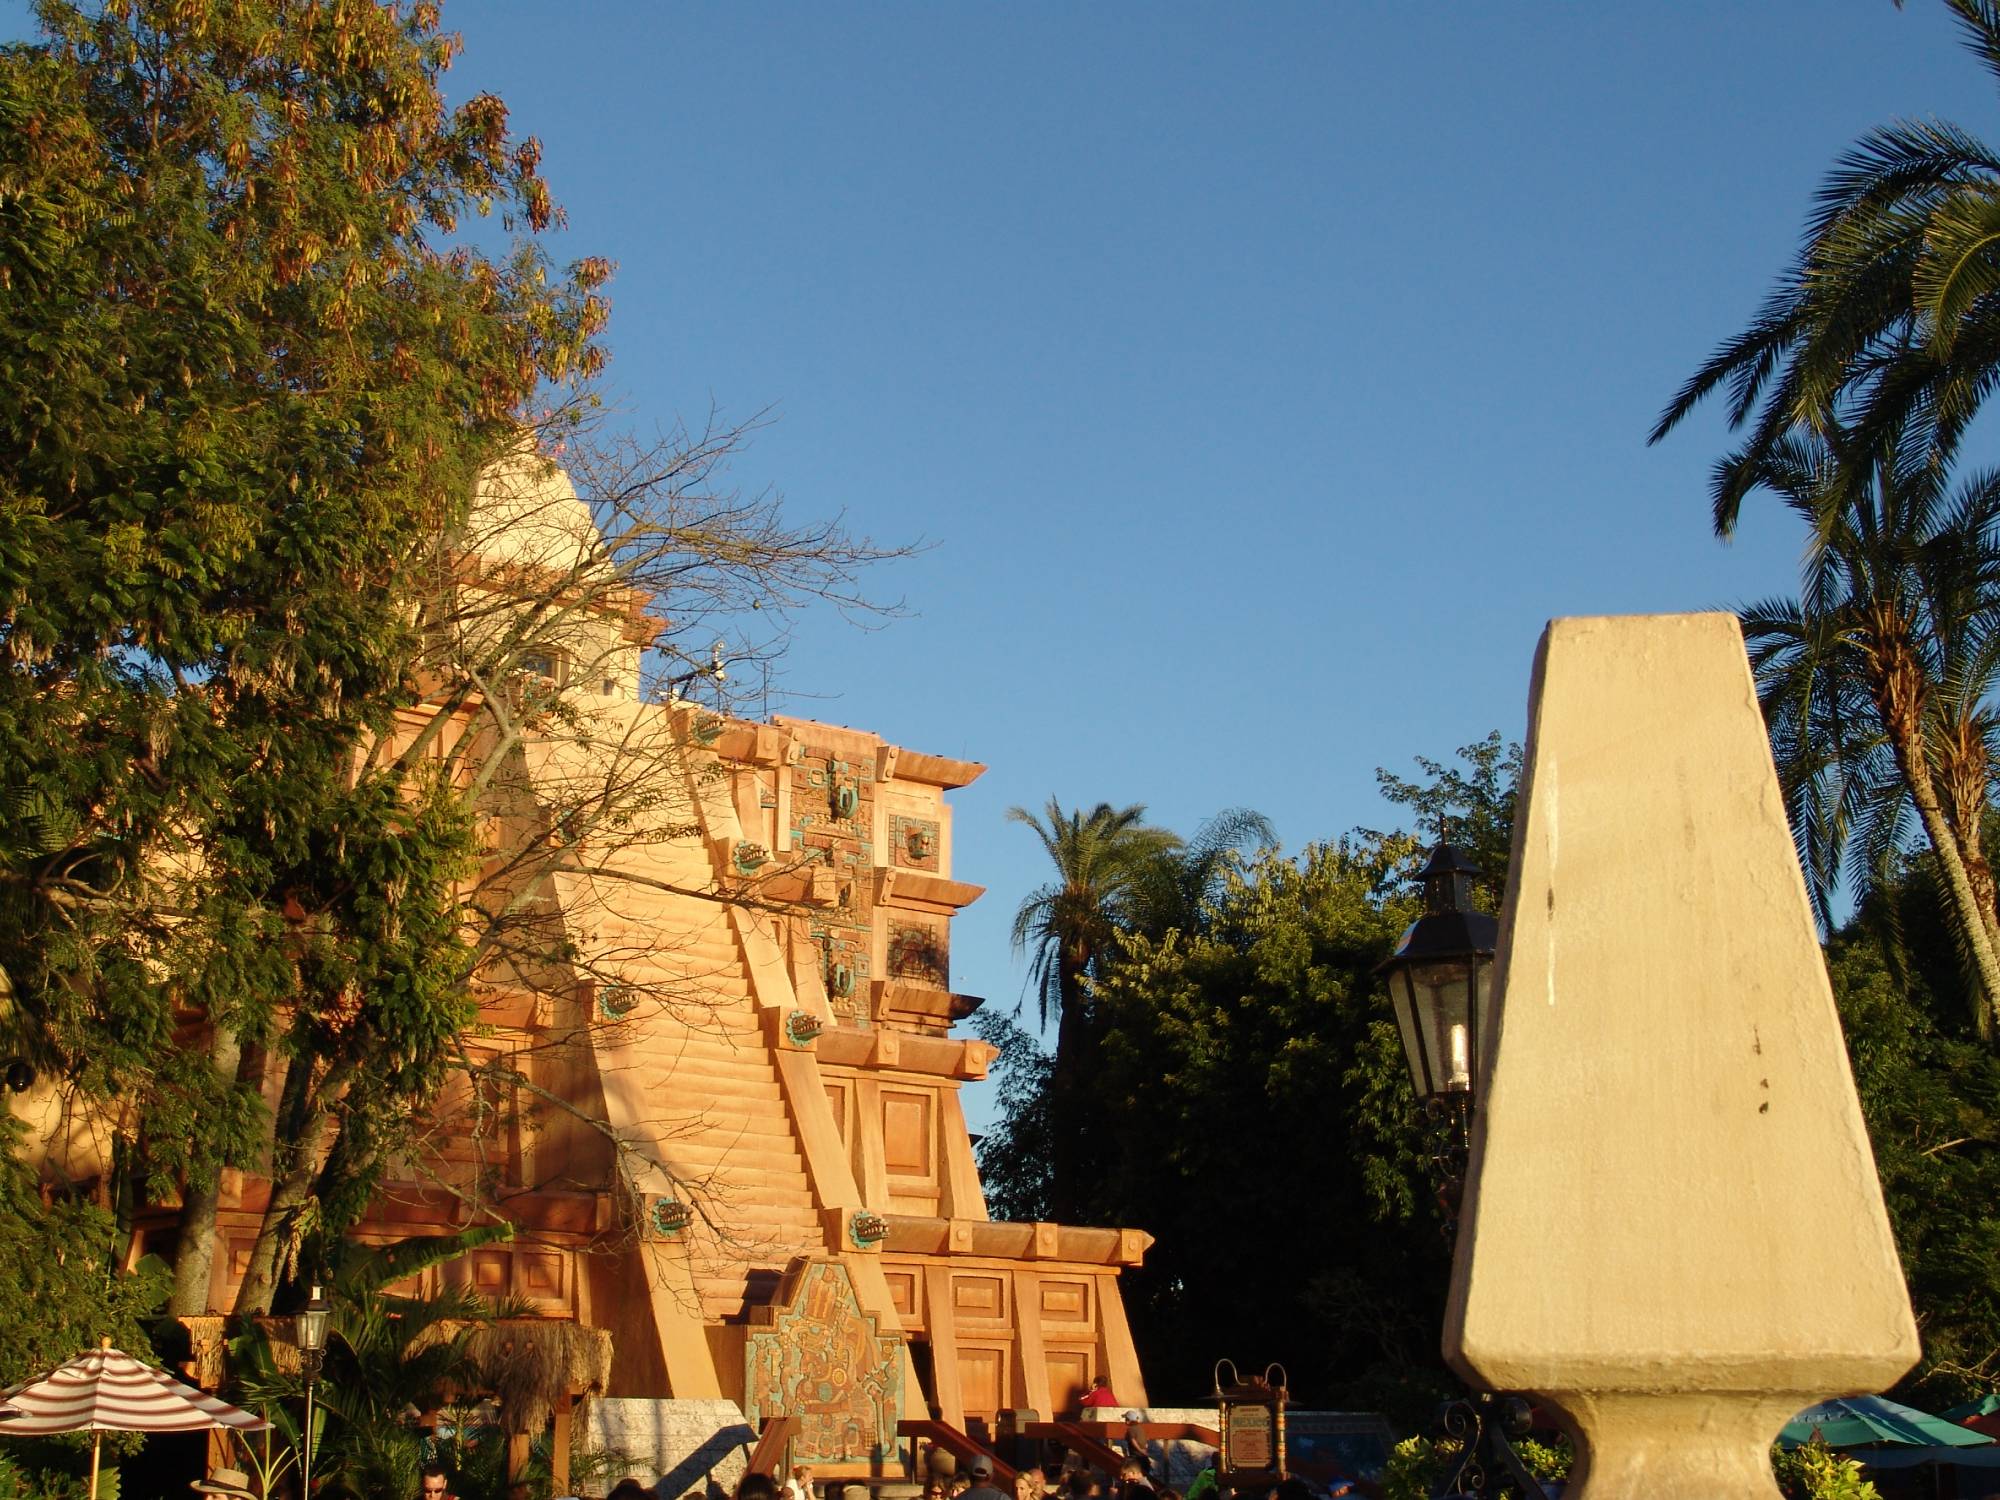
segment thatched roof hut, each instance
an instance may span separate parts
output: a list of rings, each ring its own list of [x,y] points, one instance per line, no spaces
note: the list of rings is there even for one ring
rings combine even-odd
[[[611,1332],[566,1320],[537,1318],[507,1318],[475,1322],[441,1321],[423,1332],[423,1343],[464,1337],[465,1352],[479,1373],[481,1393],[493,1396],[499,1404],[502,1426],[508,1433],[540,1433],[565,1396],[602,1394],[611,1371],[613,1347]]]

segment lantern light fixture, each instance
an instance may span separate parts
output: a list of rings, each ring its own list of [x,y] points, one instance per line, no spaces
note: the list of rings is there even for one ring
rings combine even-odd
[[[1472,908],[1472,887],[1481,872],[1462,848],[1442,842],[1433,849],[1422,871],[1425,911],[1403,934],[1391,956],[1377,968],[1387,981],[1403,1047],[1418,1097],[1428,1103],[1447,1102],[1467,1114],[1477,1089],[1478,1060],[1490,1030],[1493,1010],[1492,972],[1497,936],[1497,920]]]

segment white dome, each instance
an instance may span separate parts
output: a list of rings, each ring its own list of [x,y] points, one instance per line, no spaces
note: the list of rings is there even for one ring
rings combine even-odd
[[[465,550],[493,563],[532,567],[559,573],[571,573],[603,559],[602,540],[588,508],[578,497],[569,476],[552,462],[524,447],[489,465],[481,473],[466,524]]]

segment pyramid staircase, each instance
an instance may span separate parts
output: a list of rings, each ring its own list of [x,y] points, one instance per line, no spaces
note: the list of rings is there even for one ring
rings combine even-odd
[[[627,1016],[622,1042],[605,1061],[639,1069],[647,1087],[648,1109],[640,1128],[650,1153],[668,1166],[699,1213],[686,1232],[695,1287],[704,1321],[742,1321],[751,1307],[768,1301],[791,1257],[823,1250],[821,1220],[747,976],[746,963],[727,913],[721,906],[688,898],[662,903],[661,922],[647,938],[651,954],[633,977],[647,987],[647,997]]]

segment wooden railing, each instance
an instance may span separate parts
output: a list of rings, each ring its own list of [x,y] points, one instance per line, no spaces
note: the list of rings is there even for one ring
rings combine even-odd
[[[926,1439],[951,1454],[962,1463],[969,1463],[976,1458],[983,1458],[991,1465],[994,1486],[1011,1492],[1015,1483],[1017,1471],[959,1429],[943,1421],[924,1419],[904,1419],[897,1424],[898,1436]]]
[[[799,1433],[800,1425],[797,1415],[786,1415],[767,1420],[763,1425],[757,1443],[748,1461],[747,1471],[782,1479],[786,1478],[786,1459],[790,1443]]]
[[[1104,1439],[1112,1436],[1111,1424],[1067,1422],[1036,1422],[1024,1424],[1021,1432],[1028,1438],[1054,1441],[1079,1456],[1092,1468],[1114,1478],[1127,1460],[1124,1454],[1110,1447]]]

